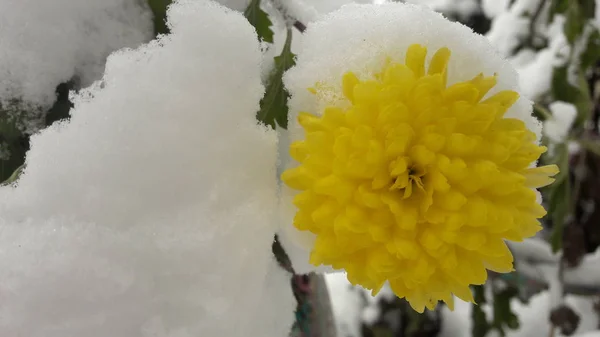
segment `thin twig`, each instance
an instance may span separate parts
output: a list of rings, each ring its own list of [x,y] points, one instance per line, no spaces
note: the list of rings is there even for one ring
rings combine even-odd
[[[531,17],[531,19],[529,23],[529,28],[530,34],[527,40],[529,46],[534,47],[533,43],[536,35],[537,34],[535,25],[537,20],[541,13],[546,3],[546,0],[540,0],[534,12]]]
[[[544,117],[544,120],[548,120],[553,118],[553,116],[552,112],[540,104],[538,103],[534,103],[534,106],[537,111]]]

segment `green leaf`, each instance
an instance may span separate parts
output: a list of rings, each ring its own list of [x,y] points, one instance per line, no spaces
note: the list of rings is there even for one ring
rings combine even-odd
[[[583,14],[579,4],[575,1],[570,0],[573,2],[568,6],[566,13],[566,20],[564,24],[563,30],[566,37],[569,43],[573,45],[581,34],[582,34],[585,24],[584,14]]]
[[[594,19],[595,17],[596,4],[596,0],[578,0],[582,15],[584,19]]]
[[[18,126],[20,122],[29,117],[28,111],[22,110],[16,101],[13,106],[2,108],[4,107],[0,106],[0,150],[2,154],[0,161],[0,181],[3,181],[10,177],[16,169],[24,163],[25,159],[25,154],[29,148],[28,137],[24,135]]]
[[[155,36],[161,34],[169,34],[169,29],[166,23],[166,14],[168,6],[172,3],[172,0],[148,0],[148,4],[152,11],[154,16],[154,28]]]
[[[576,101],[579,94],[578,88],[570,84],[568,78],[568,64],[560,67],[554,68],[552,79],[551,88],[552,94],[555,100],[558,100],[573,103]]]
[[[288,121],[288,107],[287,102],[290,94],[285,90],[283,83],[283,74],[295,64],[295,56],[291,51],[292,31],[288,27],[286,39],[283,49],[280,55],[275,58],[275,63],[274,68],[269,78],[265,95],[260,103],[260,109],[257,114],[257,119],[265,125],[269,125],[275,129],[275,123],[286,130]]]
[[[25,167],[24,163],[23,165],[19,166],[11,175],[10,177],[9,177],[1,183],[0,182],[0,186],[4,186],[9,185],[17,181],[19,177],[23,171]]]
[[[574,104],[577,109],[577,116],[574,123],[574,127],[580,127],[588,117],[592,110],[593,105],[584,71],[580,69],[577,69],[577,86],[572,85],[569,81],[568,76],[568,64],[554,69],[551,88],[553,98],[556,100],[562,101]]]
[[[485,294],[485,289],[483,285],[478,285],[473,287],[474,297],[475,303],[472,304],[472,310],[471,314],[473,323],[472,330],[472,337],[485,337],[491,329],[491,326],[487,320],[486,314],[481,307],[486,303]]]
[[[573,126],[582,126],[589,117],[592,112],[593,108],[593,103],[585,73],[582,69],[578,69],[577,76],[578,85],[578,89],[579,93],[575,102],[574,103],[577,109],[577,115]]]
[[[560,172],[555,177],[555,182],[542,190],[548,197],[549,202],[548,207],[548,215],[552,221],[552,232],[550,240],[553,252],[559,251],[562,246],[562,240],[565,223],[566,218],[570,211],[570,195],[571,189],[569,177],[569,157],[567,144],[563,143],[556,146],[554,150],[554,155],[545,162],[547,164],[556,164],[559,168]]]
[[[581,67],[585,72],[591,66],[595,64],[600,58],[600,33],[597,28],[593,27],[593,31],[588,38],[586,46],[584,50],[581,55]]]
[[[493,325],[503,337],[506,335],[505,328],[515,330],[519,328],[519,319],[511,309],[511,300],[519,295],[518,289],[512,286],[508,286],[500,291],[494,291],[493,304],[493,313],[494,311]]]
[[[28,149],[28,141],[23,136],[23,138],[16,140],[12,142],[1,142],[0,144],[3,148],[2,151],[7,151],[9,155],[1,160],[0,161],[0,181],[4,181],[10,178],[19,167],[22,166],[25,160],[25,156]]]
[[[562,14],[566,12],[569,7],[569,1],[573,1],[571,0],[552,0],[550,7],[549,23],[551,22],[555,14]]]
[[[252,0],[246,9],[244,15],[247,19],[255,28],[259,38],[264,41],[269,43],[273,43],[273,32],[271,29],[272,23],[267,13],[260,8],[260,4],[261,0]]]

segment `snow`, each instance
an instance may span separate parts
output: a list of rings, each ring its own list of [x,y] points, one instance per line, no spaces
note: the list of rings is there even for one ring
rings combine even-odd
[[[283,9],[290,16],[305,24],[311,23],[320,19],[325,15],[339,9],[343,6],[349,4],[366,4],[375,3],[377,0],[296,0],[292,1],[284,0],[270,0]]]
[[[546,263],[556,263],[560,260],[560,256],[553,254],[550,245],[544,240],[537,238],[529,238],[531,239],[526,239],[521,242],[512,242],[514,241],[507,242],[513,254],[521,261],[530,261]]]
[[[471,310],[472,304],[461,300],[455,297],[455,306],[452,312],[446,305],[441,309],[442,313],[442,326],[438,337],[448,337],[471,336],[472,323],[471,314]]]
[[[549,336],[550,327],[549,318],[551,308],[550,303],[550,297],[548,292],[543,292],[533,296],[526,305],[515,298],[511,302],[511,309],[518,316],[520,323],[520,327],[516,330],[507,330],[506,337],[526,337]],[[441,309],[443,313],[442,330],[439,337],[443,337],[466,336],[470,335],[472,323],[470,315],[471,313],[471,304],[456,299],[454,312],[450,311],[446,308]],[[566,304],[574,310],[581,318],[580,324],[575,333],[581,333],[591,331],[596,329],[598,323],[598,319],[593,309],[593,301],[589,298],[568,295],[566,298]],[[491,314],[489,306],[485,305],[483,310]],[[491,337],[500,336],[496,333],[492,332],[486,336]],[[562,336],[559,332],[556,336]]]
[[[521,40],[525,38],[530,32],[530,21],[538,6],[540,0],[517,0],[508,7],[510,3],[508,0],[486,0],[483,4],[484,13],[490,17],[494,17],[490,31],[486,35],[491,42],[496,46],[501,54],[505,56],[511,56],[514,50],[518,45]],[[541,19],[536,20],[535,28],[538,33],[545,34],[545,14],[548,6],[545,6],[540,14]]]
[[[292,96],[289,102],[290,114],[289,136],[292,141],[301,138],[304,133],[295,120],[300,110],[319,114],[325,106],[345,104],[341,90],[341,79],[344,73],[352,71],[361,79],[372,78],[373,74],[381,69],[388,57],[395,61],[403,61],[407,47],[415,43],[423,44],[429,49],[429,59],[434,51],[444,46],[448,47],[452,52],[448,70],[448,81],[449,85],[472,78],[482,72],[488,75],[496,73],[498,77],[498,84],[489,94],[507,89],[519,91],[518,74],[511,65],[501,57],[485,37],[475,34],[468,28],[458,23],[451,22],[426,7],[397,3],[389,3],[380,5],[347,5],[310,25],[304,35],[297,52],[297,64],[284,75],[284,83]],[[307,260],[315,236],[310,233],[301,233],[293,227],[292,220],[296,209],[288,204],[295,193],[284,186],[283,191],[284,198],[281,223],[283,227],[282,232],[289,237],[289,241],[304,249],[304,254],[296,253],[293,262]],[[542,132],[539,123],[531,114],[531,102],[523,96],[507,112],[506,117],[522,119],[539,137]],[[306,89],[313,87],[317,82],[330,89],[330,93],[316,97]],[[284,167],[294,164],[284,152],[281,160]]]
[[[574,284],[582,286],[593,287],[598,288],[600,281],[600,250],[596,250],[594,253],[588,254],[584,257],[581,263],[576,267],[566,271],[564,277],[564,282],[567,284]]]
[[[486,35],[490,41],[498,50],[502,55],[507,56],[511,55],[514,49],[518,46],[519,42],[525,35],[528,29],[528,25],[529,23],[527,18],[513,13],[511,10],[507,12],[504,12],[496,16],[492,22],[490,30]]]
[[[346,273],[334,273],[332,274],[326,274],[326,281],[332,306],[332,310],[336,324],[337,336],[342,337],[361,337],[361,320],[362,312],[365,302],[362,288],[352,286],[347,280]]]
[[[248,6],[250,4],[251,0],[215,0],[219,3],[229,8],[237,11],[244,12]]]
[[[531,59],[529,63],[517,66],[521,79],[521,85],[525,94],[531,99],[538,99],[543,95],[549,92],[551,88],[552,75],[555,68],[563,65],[568,60],[570,49],[566,38],[563,32],[563,27],[565,19],[563,15],[555,15],[552,24],[547,27],[544,31],[549,40],[549,46],[537,52]]]
[[[478,0],[407,0],[404,2],[414,4],[423,5],[427,6],[438,12],[458,15],[461,18],[468,18],[475,12],[479,11]]]
[[[600,330],[596,331],[593,331],[581,334],[579,334],[573,337],[600,337]]]
[[[560,254],[553,254],[549,244],[541,239],[534,238],[532,239],[527,239],[522,242],[510,242],[509,246],[515,257],[517,270],[524,275],[537,281],[543,282],[547,284],[555,281],[548,275],[556,275],[558,271],[558,263],[561,258]],[[574,268],[569,268],[564,271],[564,285],[572,287],[594,288],[597,289],[600,282],[600,249],[595,252],[586,255],[578,266]],[[553,271],[548,271],[549,267]]]
[[[111,52],[126,47],[136,47],[153,37],[152,15],[147,5],[137,0],[58,0],[50,1],[28,0],[0,0],[0,99],[0,104],[6,109],[16,110],[20,109],[29,110],[29,119],[36,120],[55,102],[55,89],[61,83],[76,79],[83,88],[101,77],[103,72],[106,58]],[[35,125],[24,125],[29,131],[35,131]],[[21,100],[15,107],[13,100]]]
[[[361,296],[366,296],[366,300],[370,303],[374,303],[375,299],[371,297],[359,287],[355,287],[346,281],[342,273],[335,276],[330,276],[326,278],[330,292],[335,318],[342,333],[337,336],[361,337],[360,330],[360,310],[363,310],[362,317],[369,317],[373,308],[365,305],[364,301],[360,300]],[[511,301],[511,309],[519,317],[520,328],[516,330],[507,330],[507,337],[528,337],[549,336],[550,326],[549,320],[551,308],[551,297],[548,292],[543,292],[533,296],[528,303],[523,303],[516,298]],[[471,312],[471,304],[455,298],[455,309],[451,311],[445,306],[441,308],[442,314],[442,328],[438,337],[470,336],[472,327]],[[565,304],[571,308],[580,316],[581,320],[575,336],[580,337],[588,337],[586,333],[597,329],[598,317],[593,308],[594,303],[592,298],[570,295],[566,295]],[[490,306],[486,304],[482,307],[489,319],[492,312]],[[491,332],[486,336],[493,337],[499,336],[496,332]],[[559,332],[558,337],[563,337]],[[594,337],[594,333],[589,336]]]
[[[554,142],[559,143],[563,142],[568,135],[577,114],[577,110],[574,105],[566,102],[556,101],[551,103],[549,107],[552,114],[552,118],[544,122],[544,127],[543,129],[544,135]]]
[[[289,277],[276,265],[270,248],[276,228],[273,211],[277,202],[276,159],[277,133],[256,124],[255,117],[264,89],[260,82],[261,53],[254,31],[241,14],[201,0],[181,0],[167,12],[173,33],[138,49],[118,52],[108,58],[104,79],[75,97],[71,121],[57,124],[33,136],[26,169],[15,187],[0,187],[0,336],[55,337],[75,336],[100,337],[286,336],[293,321],[294,300],[289,285]]]
[[[482,3],[482,9],[485,15],[489,18],[493,18],[499,15],[505,11],[508,7],[510,2],[510,0],[483,0]]]
[[[531,30],[531,16],[537,9],[540,0],[517,0],[508,8],[508,1],[489,0],[483,2],[483,9],[487,16],[493,18],[491,28],[486,35],[490,42],[495,46],[499,53],[508,58],[519,73],[520,79],[520,85],[525,96],[530,99],[537,100],[550,91],[551,83],[551,78],[554,68],[563,65],[568,59],[570,52],[570,48],[563,31],[565,18],[561,15],[555,15],[550,25],[546,24],[548,6],[543,7],[534,24],[535,36],[536,41],[541,38],[547,39],[548,46],[535,52],[529,46],[518,51],[518,47],[522,47],[523,41],[530,38]]]

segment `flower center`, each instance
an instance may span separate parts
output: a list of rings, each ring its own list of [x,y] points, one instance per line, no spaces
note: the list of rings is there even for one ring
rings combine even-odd
[[[391,191],[398,191],[402,193],[404,199],[410,198],[413,193],[414,189],[417,189],[426,194],[426,192],[423,180],[425,179],[426,170],[416,165],[410,168],[409,168],[403,172],[399,175],[395,176],[392,173],[391,175],[394,179],[392,186],[388,189]]]

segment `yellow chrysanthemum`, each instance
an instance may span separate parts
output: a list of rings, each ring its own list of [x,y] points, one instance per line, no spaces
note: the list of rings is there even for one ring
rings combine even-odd
[[[415,310],[433,309],[439,299],[452,306],[452,293],[465,301],[474,301],[468,285],[484,283],[487,277],[486,269],[501,272],[513,271],[513,258],[503,240],[519,241],[533,235],[541,228],[538,221],[546,212],[536,199],[535,188],[549,184],[557,170],[556,166],[531,167],[546,148],[536,145],[536,138],[522,120],[504,117],[505,112],[519,98],[515,91],[501,91],[488,98],[483,98],[496,84],[496,77],[483,75],[447,86],[446,71],[451,52],[447,47],[437,50],[426,68],[426,47],[415,44],[408,48],[404,62],[389,62],[374,80],[362,81],[350,71],[342,79],[343,94],[349,103],[347,107],[331,106],[318,113],[302,112],[297,119],[305,132],[305,139],[291,143],[290,154],[300,165],[284,172],[281,179],[290,187],[300,191],[293,200],[297,210],[293,224],[297,229],[314,233],[316,239],[311,255],[311,263],[346,270],[350,281],[377,292],[387,280],[395,294],[408,300]],[[318,85],[310,91],[317,94],[326,89]]]

